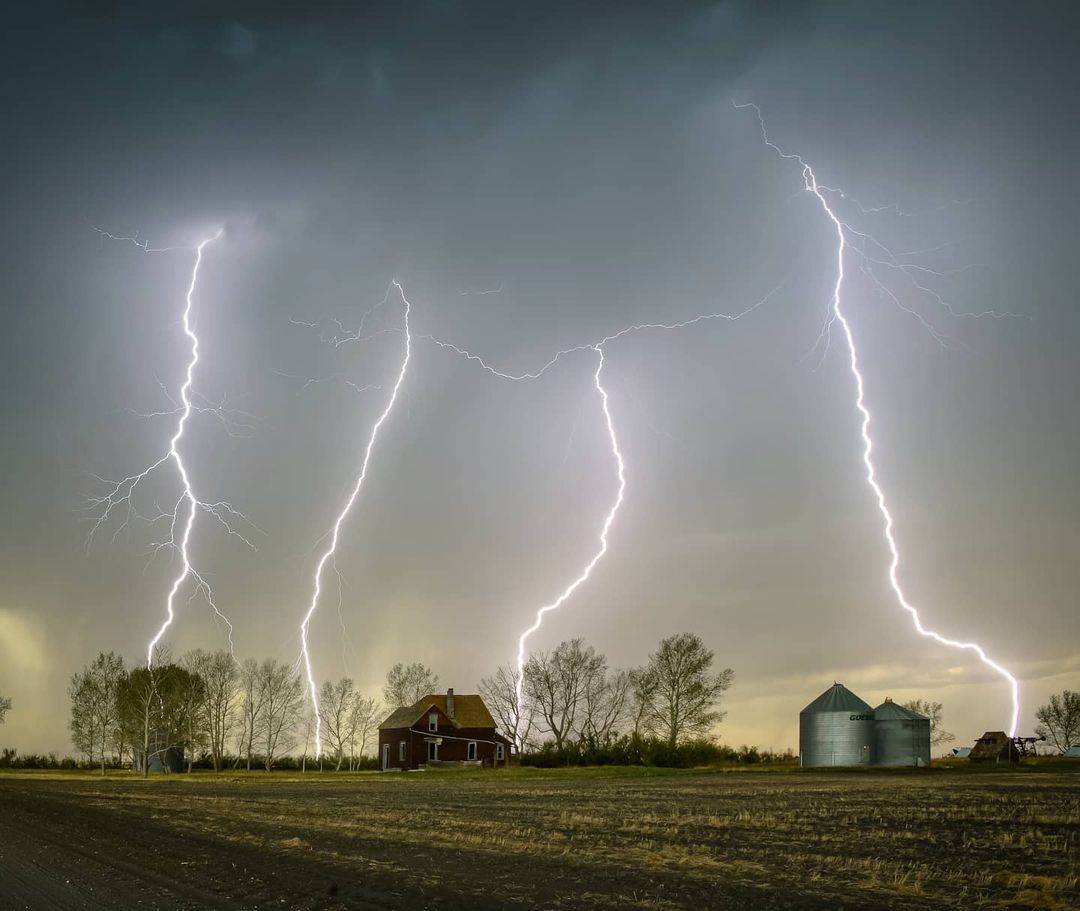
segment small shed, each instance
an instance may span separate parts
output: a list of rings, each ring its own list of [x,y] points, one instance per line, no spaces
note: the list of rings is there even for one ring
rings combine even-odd
[[[133,770],[137,772],[165,773],[184,771],[185,748],[177,743],[178,738],[169,736],[167,732],[162,730],[155,730],[150,732],[145,750],[141,743],[133,748]]]
[[[1020,754],[1012,738],[1002,731],[988,731],[976,741],[969,755],[969,761],[974,762],[991,762],[998,763],[1005,762],[1014,763],[1019,762]]]

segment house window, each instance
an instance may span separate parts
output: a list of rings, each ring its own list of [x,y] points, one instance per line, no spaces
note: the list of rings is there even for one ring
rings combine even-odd
[[[428,759],[430,760],[437,761],[438,757],[437,753],[438,745],[435,741],[430,740],[427,742],[428,746]]]
[[[405,762],[406,758],[407,741],[399,741],[399,761]]]
[[[499,762],[504,760],[504,745],[500,743],[496,745],[496,758]]]
[[[477,756],[477,742],[469,742],[467,752],[467,760],[476,760]]]
[[[432,712],[429,714],[428,727],[429,732],[435,732],[438,728],[438,712]]]

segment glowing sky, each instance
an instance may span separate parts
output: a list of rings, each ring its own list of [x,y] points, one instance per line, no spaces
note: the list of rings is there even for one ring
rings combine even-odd
[[[206,250],[194,309],[201,342],[197,391],[257,416],[254,435],[231,438],[211,416],[193,417],[187,456],[203,497],[232,501],[262,530],[255,553],[203,523],[193,548],[235,630],[237,654],[294,660],[319,537],[332,523],[399,365],[400,335],[332,347],[292,320],[338,319],[351,328],[397,277],[412,303],[411,330],[457,343],[514,370],[538,369],[557,350],[601,338],[626,325],[744,309],[781,284],[771,302],[742,321],[622,338],[605,345],[604,379],[627,468],[627,495],[593,579],[533,637],[538,647],[581,634],[620,667],[640,663],[663,635],[694,630],[737,672],[721,733],[728,741],[795,747],[797,711],[837,678],[866,699],[935,697],[961,741],[1006,724],[1008,694],[999,679],[965,655],[920,640],[890,598],[878,517],[863,480],[857,421],[843,354],[807,359],[832,292],[834,236],[792,168],[764,149],[753,118],[731,108],[732,96],[761,104],[775,141],[813,161],[818,178],[875,205],[897,202],[917,217],[866,222],[898,251],[944,247],[924,261],[952,274],[940,285],[959,310],[1015,310],[1025,319],[965,322],[922,308],[955,343],[946,351],[854,270],[847,295],[875,421],[878,469],[896,517],[906,591],[937,630],[981,642],[1024,681],[1023,731],[1047,693],[1080,686],[1077,352],[1080,329],[1074,286],[1078,82],[1062,5],[1028,13],[1003,4],[798,4],[761,11],[749,4],[621,5],[616,16],[555,4],[524,13],[504,5],[431,2],[317,19],[301,13],[170,14],[121,3],[107,20],[46,5],[3,33],[3,333],[0,337],[0,693],[14,699],[0,745],[66,751],[67,678],[102,649],[137,660],[159,624],[171,567],[145,564],[149,535],[140,531],[81,550],[87,527],[75,510],[97,489],[88,473],[120,478],[152,461],[169,434],[169,422],[130,414],[168,408],[157,380],[176,390],[187,361],[179,316],[192,264],[188,252],[150,254],[100,238],[87,224],[189,247],[223,224],[226,234]],[[461,692],[514,656],[519,632],[572,579],[590,554],[614,489],[608,437],[597,411],[594,352],[578,353],[533,384],[500,383],[449,352],[418,340],[397,407],[380,436],[359,508],[343,528],[338,554],[348,643],[342,650],[335,591],[311,625],[317,676],[351,674],[371,693],[394,661],[423,660]],[[173,649],[225,645],[208,608],[179,599]],[[371,316],[371,330],[401,324],[391,306]],[[168,474],[154,492],[177,495]],[[291,377],[340,378],[309,386]]]

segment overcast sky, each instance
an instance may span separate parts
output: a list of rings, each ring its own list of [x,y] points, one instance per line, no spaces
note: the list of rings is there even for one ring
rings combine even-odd
[[[110,4],[109,14],[44,2],[6,23],[2,41],[3,332],[0,336],[0,692],[14,700],[0,744],[68,752],[66,682],[101,649],[141,661],[177,565],[163,552],[147,566],[154,530],[134,525],[112,540],[115,523],[86,547],[85,499],[162,455],[175,419],[134,414],[171,409],[189,353],[178,321],[194,257],[188,249],[156,254],[104,239],[90,227],[186,249],[222,225],[226,235],[207,249],[194,306],[202,346],[196,391],[255,416],[253,434],[232,438],[211,415],[195,416],[182,445],[200,496],[231,501],[255,522],[255,553],[202,517],[191,552],[234,625],[238,655],[295,660],[318,541],[340,509],[403,352],[400,331],[333,348],[297,321],[354,327],[396,277],[412,302],[413,362],[340,542],[341,609],[332,583],[311,627],[319,678],[349,674],[374,693],[391,663],[421,659],[461,693],[513,656],[519,631],[589,560],[616,483],[589,351],[570,356],[535,383],[500,381],[419,336],[431,334],[476,352],[504,371],[537,370],[556,350],[592,341],[628,325],[743,310],[777,287],[768,303],[741,320],[625,337],[606,345],[605,383],[627,468],[626,500],[595,574],[532,640],[540,648],[582,635],[618,666],[640,665],[662,636],[693,630],[737,673],[720,733],[728,742],[797,747],[797,711],[837,679],[875,705],[885,697],[939,699],[960,742],[1008,725],[1008,688],[970,655],[920,639],[890,593],[880,518],[863,476],[858,419],[843,337],[811,357],[835,278],[835,234],[793,164],[764,147],[755,116],[731,100],[757,102],[777,143],[812,162],[820,181],[883,211],[865,215],[841,199],[853,224],[941,277],[915,273],[957,311],[1013,311],[1007,319],[956,317],[900,275],[874,270],[899,296],[890,301],[851,258],[844,300],[861,350],[880,478],[895,512],[903,584],[927,623],[950,637],[975,640],[1023,681],[1023,731],[1049,693],[1080,686],[1076,345],[1077,73],[1070,4],[614,4],[368,3],[366,12],[274,12],[270,4]],[[208,607],[183,596],[169,640],[174,651],[225,644]],[[144,513],[178,496],[177,476],[165,470],[145,490]],[[400,329],[402,304],[392,296],[367,327]]]

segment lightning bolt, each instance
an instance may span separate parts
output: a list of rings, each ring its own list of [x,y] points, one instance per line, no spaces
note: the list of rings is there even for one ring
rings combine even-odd
[[[557,609],[570,598],[579,587],[588,580],[594,568],[607,552],[609,530],[623,502],[626,488],[625,463],[620,450],[610,407],[608,393],[600,381],[604,363],[604,353],[601,344],[593,346],[599,360],[594,376],[594,384],[601,397],[602,408],[611,447],[617,468],[618,485],[616,496],[604,520],[599,537],[599,547],[580,573],[555,600],[537,609],[533,624],[523,631],[518,641],[517,662],[517,673],[515,686],[517,702],[521,704],[524,679],[525,647],[527,639],[541,627],[544,615]]]
[[[860,369],[854,333],[843,309],[842,294],[845,277],[845,255],[851,249],[866,262],[866,254],[849,242],[849,234],[861,240],[869,238],[865,233],[856,231],[838,216],[830,205],[826,194],[840,191],[820,185],[810,164],[799,155],[785,152],[769,139],[761,109],[753,103],[733,103],[737,109],[752,108],[757,115],[764,143],[783,159],[796,161],[801,167],[805,190],[814,195],[835,230],[837,239],[836,258],[837,270],[826,328],[838,322],[848,348],[850,370],[855,384],[855,406],[861,417],[860,432],[863,446],[862,453],[866,481],[872,491],[883,521],[883,534],[890,556],[888,575],[891,588],[898,603],[910,616],[917,632],[946,646],[974,652],[982,663],[1004,678],[1011,690],[1012,710],[1009,729],[1011,737],[1015,737],[1020,715],[1020,694],[1018,681],[1005,667],[990,658],[980,644],[951,639],[925,627],[916,608],[908,601],[899,579],[901,555],[894,531],[894,521],[883,489],[878,481],[876,469],[872,456],[874,444],[870,431],[872,417],[865,396],[865,383]],[[983,314],[963,314],[949,309],[953,315],[998,316],[1007,315],[989,311]],[[886,264],[897,261],[886,249]],[[886,248],[871,239],[881,250]]]
[[[360,494],[380,430],[392,411],[405,377],[411,356],[411,338],[409,322],[411,305],[399,283],[395,280],[391,284],[400,294],[404,307],[404,356],[390,396],[384,409],[373,426],[366,446],[358,475],[350,494],[338,515],[329,533],[329,544],[318,560],[315,571],[312,597],[300,627],[302,656],[315,718],[315,759],[321,756],[321,722],[316,681],[313,672],[308,639],[309,624],[317,608],[322,591],[322,577],[325,566],[334,559],[342,525]]]
[[[191,344],[191,357],[187,365],[185,380],[180,391],[181,411],[176,430],[170,441],[168,456],[174,461],[183,485],[182,501],[186,501],[188,508],[179,548],[182,564],[181,572],[174,581],[166,601],[166,619],[148,645],[147,654],[147,667],[151,666],[155,648],[174,620],[174,599],[183,584],[193,572],[189,554],[189,544],[199,503],[194,494],[189,476],[179,449],[179,443],[192,412],[191,391],[195,368],[199,360],[199,340],[192,327],[191,320],[191,310],[204,248],[222,235],[220,228],[216,233],[198,244],[182,318],[184,332]],[[233,628],[229,622],[229,637],[231,645]],[[211,603],[218,614],[216,606],[211,597]]]
[[[620,450],[608,393],[601,381],[605,359],[603,345],[633,333],[653,330],[670,331],[686,328],[700,323],[715,320],[736,321],[747,316],[766,304],[781,286],[777,286],[754,304],[735,314],[719,312],[703,314],[673,323],[644,323],[627,326],[596,341],[567,348],[558,352],[536,371],[511,373],[500,370],[490,365],[481,357],[465,349],[430,335],[421,336],[442,348],[448,350],[477,365],[492,376],[513,381],[538,380],[563,358],[573,353],[589,350],[594,351],[599,359],[594,376],[594,385],[600,395],[603,414],[613,457],[617,470],[617,490],[615,498],[601,526],[598,548],[579,574],[556,599],[537,610],[533,624],[524,630],[519,638],[516,660],[517,670],[515,685],[516,698],[520,706],[524,682],[525,646],[529,637],[540,629],[545,615],[561,607],[590,577],[593,570],[609,549],[609,532],[625,497],[626,483],[626,468],[624,458]]]
[[[181,569],[170,587],[166,602],[166,617],[147,647],[147,667],[152,666],[156,648],[175,619],[175,600],[188,578],[195,582],[195,594],[201,594],[217,618],[226,627],[229,646],[235,659],[234,626],[218,607],[212,589],[203,575],[193,566],[190,556],[190,543],[197,513],[201,510],[213,517],[230,535],[237,538],[250,548],[256,549],[250,539],[234,527],[233,522],[239,520],[258,530],[246,517],[226,501],[208,502],[197,498],[179,447],[189,420],[195,413],[210,413],[216,415],[231,435],[233,415],[241,413],[210,404],[195,403],[193,387],[195,369],[199,361],[199,342],[191,318],[199,272],[205,248],[221,237],[224,229],[219,229],[194,247],[195,257],[182,315],[183,331],[190,343],[190,354],[179,396],[179,405],[171,411],[147,413],[144,417],[179,416],[166,452],[142,471],[118,481],[96,478],[109,487],[103,495],[90,498],[86,511],[97,512],[86,541],[89,548],[97,531],[109,522],[114,512],[123,508],[123,517],[113,535],[113,541],[132,520],[141,520],[152,526],[163,520],[169,523],[169,538],[151,545],[152,556],[165,548],[177,550],[181,559]],[[171,511],[159,510],[157,516],[147,517],[140,514],[133,503],[138,486],[155,471],[170,461],[175,464],[182,486],[182,493]],[[129,242],[147,253],[164,253],[186,248],[154,248],[145,240],[115,235],[93,228],[106,239]]]

